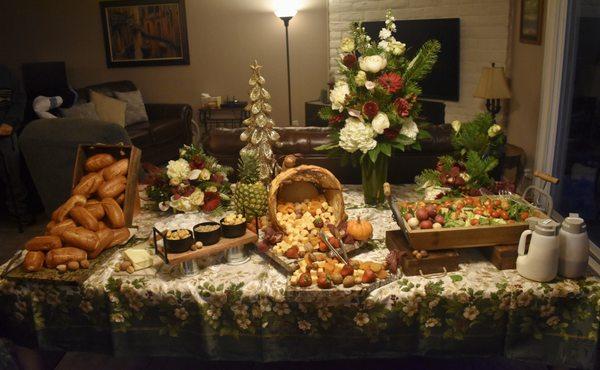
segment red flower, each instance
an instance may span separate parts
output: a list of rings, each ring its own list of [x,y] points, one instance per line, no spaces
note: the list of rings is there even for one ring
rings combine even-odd
[[[205,192],[204,195],[204,204],[201,209],[205,212],[210,212],[217,208],[220,204],[221,203],[221,199],[219,193],[215,192]]]
[[[402,117],[408,117],[410,113],[410,109],[412,108],[412,104],[404,98],[397,98],[394,102],[398,115]]]
[[[329,118],[328,123],[330,125],[335,125],[341,122],[342,122],[344,116],[342,115],[344,114],[337,114]]]
[[[357,59],[355,55],[353,54],[347,54],[343,57],[342,62],[343,64],[349,69],[354,67],[357,61]]]
[[[393,128],[388,128],[384,129],[383,135],[389,140],[391,141],[395,139],[398,136],[399,132],[397,129]]]
[[[368,101],[363,105],[362,110],[365,115],[370,119],[372,119],[379,111],[379,107],[377,103],[373,101]]]
[[[220,184],[224,181],[224,176],[220,174],[216,173],[212,173],[211,176],[210,180],[215,183]]]
[[[393,72],[389,72],[391,73],[386,73],[379,77],[378,81],[381,86],[389,93],[393,93],[397,91],[403,87],[403,80],[401,76]]]

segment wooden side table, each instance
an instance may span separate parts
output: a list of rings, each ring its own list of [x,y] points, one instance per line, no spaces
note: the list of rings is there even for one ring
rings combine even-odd
[[[199,115],[200,121],[204,127],[204,132],[208,132],[208,128],[209,124],[214,127],[218,127],[221,125],[232,128],[241,127],[243,120],[249,117],[249,113],[244,109],[248,102],[240,101],[236,102],[221,104],[220,108],[212,108],[208,107],[199,109]]]

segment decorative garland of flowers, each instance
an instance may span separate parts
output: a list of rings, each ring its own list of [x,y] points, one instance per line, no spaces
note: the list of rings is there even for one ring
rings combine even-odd
[[[323,108],[320,112],[321,117],[329,122],[331,129],[330,139],[331,143],[318,147],[317,150],[327,150],[336,155],[342,155],[344,162],[361,163],[367,159],[375,163],[379,155],[390,157],[393,149],[403,150],[408,147],[420,149],[419,140],[430,136],[426,131],[420,130],[415,121],[420,109],[417,97],[422,92],[418,84],[431,70],[436,61],[440,48],[440,43],[436,40],[427,41],[418,51],[412,59],[405,57],[406,45],[393,37],[396,30],[395,19],[390,10],[386,11],[385,26],[379,33],[379,42],[372,41],[359,21],[351,25],[351,36],[343,38],[340,48],[339,74],[330,93],[331,106]]]
[[[147,184],[146,193],[149,199],[158,203],[158,207],[162,212],[171,209],[180,212],[193,212],[200,211],[209,212],[213,211],[223,204],[229,201],[230,187],[227,176],[232,172],[231,168],[219,164],[215,158],[208,155],[200,148],[193,145],[185,145],[180,151],[179,159],[169,161],[165,170],[145,163],[145,168],[149,173]]]

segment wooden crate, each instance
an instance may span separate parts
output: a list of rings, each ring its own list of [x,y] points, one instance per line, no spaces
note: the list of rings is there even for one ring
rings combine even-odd
[[[425,275],[435,273],[439,273],[455,271],[459,270],[459,253],[454,249],[428,252],[428,256],[418,260],[412,253],[413,249],[408,243],[403,234],[400,230],[390,230],[386,232],[386,246],[391,250],[398,250],[403,253],[400,264],[403,274],[408,276]]]
[[[115,145],[101,144],[85,145],[81,144],[78,147],[73,174],[72,188],[74,188],[85,174],[84,164],[88,158],[96,154],[103,153],[107,153],[112,155],[118,160],[125,158],[129,158],[129,164],[127,176],[127,181],[125,193],[125,200],[123,204],[123,211],[125,216],[126,226],[131,227],[134,215],[139,211],[139,195],[137,190],[139,167],[140,169],[141,152],[138,148],[132,145]]]
[[[529,228],[527,222],[516,222],[511,224],[497,225],[484,225],[469,227],[462,227],[420,230],[422,229],[413,230],[408,226],[407,221],[402,216],[397,222],[412,248],[420,250],[428,250],[455,249],[479,247],[499,245],[512,245],[518,243],[521,233]],[[549,217],[541,212],[537,212],[534,216],[542,218],[547,218]],[[397,214],[400,214],[395,203]]]
[[[516,261],[518,254],[518,245],[514,244],[515,245],[501,245],[490,247],[481,248],[481,251],[486,258],[497,268],[500,270],[512,269],[516,269]]]

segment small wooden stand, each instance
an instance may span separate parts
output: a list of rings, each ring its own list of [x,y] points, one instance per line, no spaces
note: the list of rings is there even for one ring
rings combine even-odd
[[[418,259],[412,254],[413,250],[410,246],[401,230],[391,230],[386,232],[386,245],[391,250],[397,250],[404,252],[400,264],[404,275],[409,276],[425,275],[435,273],[441,273],[455,271],[459,270],[459,254],[455,249],[446,250],[428,251],[428,256],[421,259]]]
[[[156,254],[160,256],[164,260],[166,264],[170,264],[174,265],[182,263],[186,261],[197,259],[223,252],[234,247],[238,247],[247,244],[255,244],[258,240],[258,235],[249,230],[246,230],[246,234],[237,238],[223,238],[217,243],[213,245],[203,247],[194,251],[190,250],[182,253],[164,253],[164,246],[158,246],[158,243],[155,244],[155,248]]]
[[[481,251],[486,258],[497,268],[500,270],[512,269],[516,269],[516,259],[518,255],[518,245],[499,245],[494,247],[481,248]]]

